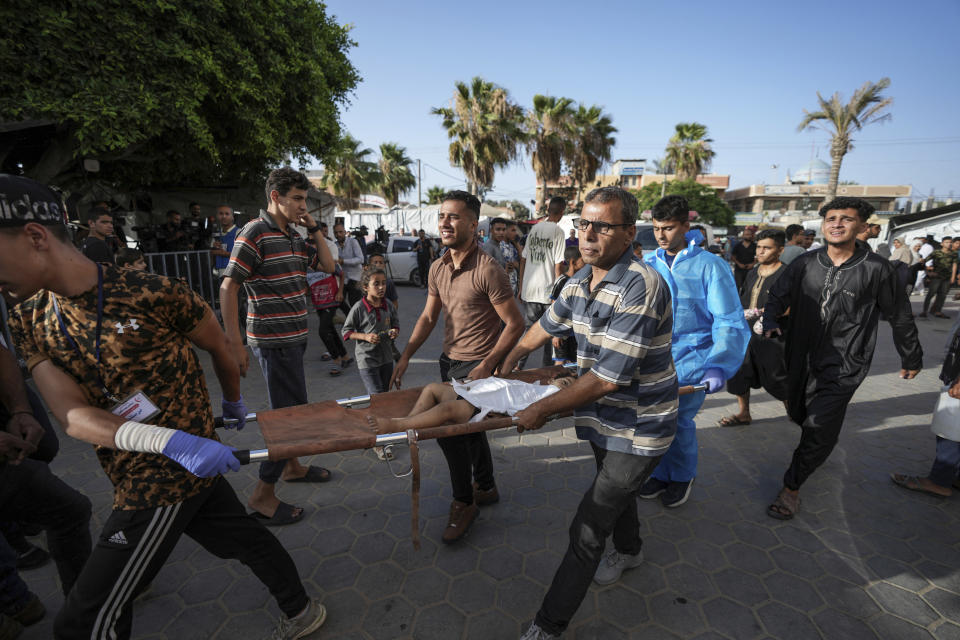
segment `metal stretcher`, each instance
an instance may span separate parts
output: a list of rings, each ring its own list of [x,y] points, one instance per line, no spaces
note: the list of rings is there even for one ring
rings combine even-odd
[[[419,548],[418,512],[420,475],[418,441],[510,427],[516,423],[513,417],[496,415],[480,421],[395,432],[388,431],[389,426],[373,428],[365,417],[369,414],[379,417],[405,417],[419,398],[423,386],[369,396],[365,395],[258,412],[247,416],[247,422],[255,421],[259,424],[266,448],[254,450],[238,450],[233,453],[242,464],[270,460],[275,461],[298,457],[371,448],[377,446],[407,445],[410,449],[411,470],[396,477],[412,475],[412,535],[414,547]],[[544,383],[568,371],[562,365],[514,372],[504,378]],[[681,387],[680,394],[704,390],[704,385]],[[217,418],[217,426],[227,426],[237,420]],[[550,420],[571,415],[566,414],[552,416]],[[361,410],[353,407],[369,404]]]

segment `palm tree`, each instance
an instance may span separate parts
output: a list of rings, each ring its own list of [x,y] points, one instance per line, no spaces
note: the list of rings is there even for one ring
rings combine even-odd
[[[564,159],[572,154],[573,112],[573,100],[568,98],[540,95],[533,96],[533,108],[527,112],[527,148],[531,155],[531,162],[538,183],[542,183],[543,187],[539,192],[535,206],[538,213],[542,210],[548,183],[555,182],[560,178]]]
[[[446,190],[440,186],[436,185],[429,188],[426,193],[427,197],[426,204],[441,204],[441,199],[446,192]]]
[[[325,173],[321,183],[326,187],[330,187],[341,204],[348,209],[356,208],[359,197],[366,192],[377,187],[381,181],[377,165],[366,158],[374,152],[368,148],[361,148],[361,142],[346,133],[323,159]]]
[[[692,123],[678,123],[665,151],[665,159],[676,171],[677,180],[690,180],[707,170],[715,154],[711,147],[713,140],[707,137],[707,126],[693,121]]]
[[[380,148],[381,157],[379,161],[380,189],[389,206],[393,207],[398,203],[400,196],[416,186],[416,179],[409,167],[414,163],[406,154],[406,149],[395,143],[381,143]]]
[[[586,185],[595,180],[598,172],[612,157],[612,149],[617,140],[612,135],[618,131],[612,124],[612,117],[603,113],[602,108],[596,105],[587,107],[580,103],[573,115],[573,143],[571,152],[566,159],[579,195]]]
[[[469,84],[457,81],[450,107],[431,108],[431,114],[442,116],[442,124],[451,140],[449,154],[451,165],[464,169],[470,193],[480,194],[492,187],[496,168],[505,166],[518,157],[518,147],[525,139],[522,108],[510,101],[507,90],[475,76]]]
[[[848,103],[842,103],[839,93],[834,93],[828,101],[817,91],[819,110],[811,112],[804,110],[805,115],[798,126],[798,132],[810,128],[818,128],[831,134],[831,169],[826,198],[831,199],[836,195],[840,168],[844,155],[853,148],[851,135],[868,124],[889,120],[892,116],[889,112],[883,113],[892,103],[894,99],[881,94],[890,84],[890,78],[884,77],[878,83],[866,82],[856,90]]]
[[[666,158],[658,158],[651,161],[656,175],[666,175],[674,173],[675,169]]]

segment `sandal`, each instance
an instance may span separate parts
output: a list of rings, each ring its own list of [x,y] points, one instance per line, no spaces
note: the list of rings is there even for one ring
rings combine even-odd
[[[947,319],[951,317],[939,311],[936,312],[932,312],[934,313],[930,314],[937,318],[940,318]]]
[[[299,483],[319,483],[328,482],[331,478],[331,472],[323,467],[309,465],[307,472],[304,476],[287,480],[284,482]]]
[[[280,502],[273,516],[269,517],[257,511],[251,511],[250,515],[259,520],[266,526],[283,526],[295,523],[299,521],[304,517],[304,513],[303,509],[284,502]]]
[[[782,488],[775,501],[767,508],[767,515],[778,520],[789,520],[793,518],[799,509],[800,503],[799,495],[794,495],[788,492],[787,488]]]
[[[335,366],[334,366],[328,372],[330,376],[338,376],[342,374],[341,369],[340,369]]]
[[[892,481],[899,486],[909,490],[924,493],[939,498],[946,498],[950,496],[929,490],[921,484],[921,478],[914,476],[892,473],[890,475]]]
[[[751,419],[744,420],[740,418],[736,415],[730,415],[720,419],[717,424],[722,427],[742,426],[751,425]]]

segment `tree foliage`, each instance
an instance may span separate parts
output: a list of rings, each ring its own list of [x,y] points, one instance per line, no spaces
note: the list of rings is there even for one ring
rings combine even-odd
[[[407,155],[406,148],[394,143],[381,143],[380,148],[381,157],[378,163],[379,173],[380,189],[389,206],[395,206],[398,202],[400,197],[416,185],[416,179],[410,167],[413,162]]]
[[[377,164],[367,158],[373,153],[372,149],[362,147],[362,143],[346,133],[327,153],[322,159],[324,167],[323,185],[333,191],[340,204],[349,209],[356,208],[361,195],[377,188],[381,183],[381,175]]]
[[[694,122],[690,123],[678,123],[665,151],[666,164],[676,169],[676,176],[679,181],[692,180],[708,169],[715,154],[711,146],[713,140],[707,137],[707,127],[701,123]]]
[[[537,211],[542,210],[546,187],[549,182],[555,182],[560,178],[563,167],[564,159],[572,155],[573,143],[573,100],[564,97],[548,96],[538,94],[533,96],[533,107],[527,112],[526,121],[527,130],[526,145],[531,157],[531,162],[537,181],[545,187],[539,191],[536,207]]]
[[[735,214],[729,205],[718,196],[715,189],[692,180],[666,182],[665,195],[675,194],[684,196],[687,200],[691,209],[699,213],[699,218],[714,226],[729,226],[735,222]],[[662,186],[658,183],[652,183],[632,192],[637,196],[640,211],[652,209],[654,205],[661,197]]]
[[[798,127],[798,132],[810,128],[821,129],[831,135],[831,169],[826,198],[831,199],[836,195],[840,169],[843,158],[853,147],[851,135],[868,124],[890,120],[892,116],[887,110],[893,102],[892,98],[882,94],[890,85],[890,79],[886,77],[875,83],[867,82],[855,91],[849,102],[844,103],[839,93],[835,93],[827,100],[817,91],[819,109],[811,112],[804,109],[805,114]]]
[[[96,157],[102,165],[98,178],[120,187],[178,183],[200,184],[258,179],[270,168],[290,158],[305,163],[308,156],[323,156],[340,135],[339,110],[360,78],[346,56],[353,44],[346,27],[338,25],[315,0],[261,0],[253,3],[236,0],[95,0],[79,3],[64,3],[51,0],[8,0],[0,5],[0,122],[37,120],[53,123],[56,133],[39,155],[23,155],[26,173],[39,180],[64,184],[82,177],[81,158]],[[0,146],[0,160],[9,165],[18,149]]]
[[[526,220],[530,218],[530,209],[523,202],[513,199],[515,200],[508,200],[492,201],[488,202],[491,206],[508,208],[512,210],[516,220]]]
[[[573,142],[571,151],[567,159],[570,173],[577,188],[577,193],[595,180],[599,170],[612,159],[612,148],[617,143],[613,135],[617,130],[612,124],[612,117],[602,111],[601,106],[593,105],[588,107],[580,103],[573,115]]]
[[[520,144],[525,140],[523,108],[512,102],[507,90],[480,77],[474,77],[470,83],[458,82],[449,106],[432,108],[431,113],[440,117],[450,139],[449,156],[452,166],[462,168],[467,177],[469,190],[476,195],[492,188],[496,169],[504,167],[517,158]]]
[[[427,200],[421,204],[440,204],[443,196],[447,192],[444,188],[438,185],[436,185],[429,188],[426,193]]]

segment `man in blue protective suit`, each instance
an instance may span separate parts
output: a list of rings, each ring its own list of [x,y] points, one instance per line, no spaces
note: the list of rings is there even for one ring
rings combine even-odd
[[[731,269],[722,259],[698,246],[702,238],[699,231],[690,231],[689,206],[685,198],[678,195],[667,195],[653,207],[653,229],[660,248],[644,257],[664,278],[672,293],[674,317],[672,352],[680,386],[705,383],[709,394],[722,389],[726,380],[734,375],[742,364],[750,336]],[[685,503],[689,496],[697,468],[697,443],[694,418],[706,398],[703,391],[680,396],[677,434],[671,446],[639,493],[640,497],[650,499],[660,496],[664,506],[677,507]]]

